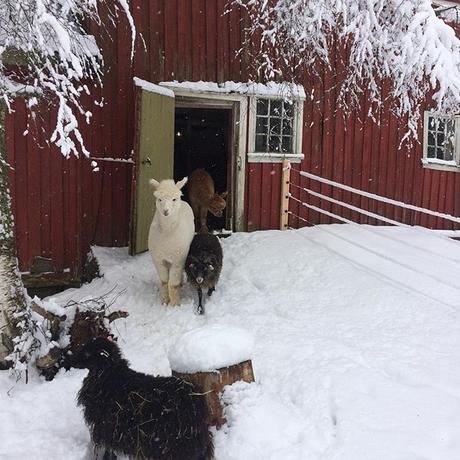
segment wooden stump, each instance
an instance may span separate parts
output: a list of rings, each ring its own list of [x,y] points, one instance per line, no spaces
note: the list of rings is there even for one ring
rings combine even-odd
[[[198,386],[206,394],[206,398],[210,414],[210,418],[209,423],[213,426],[220,428],[226,421],[223,412],[223,408],[220,400],[219,395],[223,390],[224,386],[232,384],[237,381],[254,382],[254,376],[251,359],[228,367],[221,368],[210,372],[184,373],[178,372],[173,370],[171,375],[186,380]]]

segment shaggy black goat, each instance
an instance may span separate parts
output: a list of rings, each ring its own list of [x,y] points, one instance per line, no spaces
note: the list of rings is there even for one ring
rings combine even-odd
[[[83,406],[85,420],[90,430],[92,439],[96,447],[106,448],[105,458],[116,458],[115,454],[119,453],[138,459],[171,460],[209,460],[213,458],[213,445],[212,436],[208,429],[208,411],[205,398],[194,385],[181,379],[173,377],[155,377],[134,371],[128,367],[128,363],[122,356],[116,343],[100,336],[87,343],[76,356],[74,362],[75,367],[88,368],[89,372],[78,395],[78,404]]]
[[[199,314],[204,314],[204,309],[202,303],[202,289],[208,289],[208,297],[212,294],[218,281],[222,267],[223,257],[222,249],[218,238],[214,235],[207,233],[198,233],[193,238],[185,264],[185,269],[187,277],[191,284],[197,288],[199,300],[199,304],[197,310]]]

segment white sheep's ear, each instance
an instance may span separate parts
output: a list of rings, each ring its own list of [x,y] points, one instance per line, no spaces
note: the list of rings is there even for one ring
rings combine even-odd
[[[160,183],[154,179],[152,179],[154,178],[150,179],[149,183],[152,188],[156,188],[158,187]]]
[[[183,186],[187,183],[188,179],[188,177],[184,177],[184,178],[176,183],[176,186],[179,190],[183,188]]]

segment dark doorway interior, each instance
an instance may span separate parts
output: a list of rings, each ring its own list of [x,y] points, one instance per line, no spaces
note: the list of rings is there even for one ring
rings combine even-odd
[[[228,175],[230,171],[228,160],[229,153],[230,110],[222,109],[176,108],[175,117],[174,175],[176,181],[188,175],[197,168],[204,168],[213,178],[216,192],[228,191],[228,196],[231,197],[230,182]],[[227,198],[227,208],[219,219],[208,212],[208,225],[211,230],[230,229],[231,218],[230,199]],[[184,194],[187,200],[187,189]]]

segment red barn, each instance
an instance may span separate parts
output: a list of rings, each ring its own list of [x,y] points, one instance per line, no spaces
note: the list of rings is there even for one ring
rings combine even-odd
[[[91,244],[110,246],[130,246],[133,253],[146,249],[145,230],[152,212],[145,178],[183,177],[197,167],[205,167],[213,174],[218,191],[229,190],[228,207],[224,219],[214,221],[213,226],[235,231],[277,229],[280,224],[282,158],[292,159],[295,168],[386,197],[449,214],[460,215],[460,147],[460,122],[458,118],[443,119],[436,130],[420,125],[420,144],[400,148],[400,140],[408,127],[391,114],[389,104],[381,108],[377,124],[367,117],[368,103],[364,97],[361,109],[344,118],[336,102],[335,85],[344,71],[337,59],[335,70],[325,73],[323,80],[305,75],[302,86],[291,87],[289,100],[282,95],[288,85],[248,84],[255,77],[244,41],[247,16],[238,8],[224,15],[227,0],[131,0],[131,6],[138,33],[134,57],[131,61],[131,34],[126,18],[94,32],[103,52],[106,69],[102,94],[95,90],[85,103],[94,115],[90,124],[80,123],[91,158],[65,158],[47,140],[53,129],[54,110],[44,105],[39,118],[28,126],[25,102],[18,100],[6,121],[7,154],[12,167],[10,181],[13,200],[19,268],[27,285],[69,285],[83,280],[85,262]],[[292,182],[407,224],[452,229],[454,224],[358,196],[298,177],[293,171]],[[291,211],[306,221],[292,217],[291,226],[331,222],[335,220],[290,201]],[[309,196],[309,203],[358,222],[376,223],[372,219],[332,203]],[[458,144],[451,151],[437,140],[454,130]],[[297,187],[290,192],[303,201],[307,199]]]

